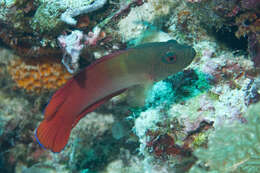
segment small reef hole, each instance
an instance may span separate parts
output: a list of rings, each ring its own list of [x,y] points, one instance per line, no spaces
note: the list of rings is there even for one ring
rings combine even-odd
[[[237,50],[245,52],[247,51],[248,41],[247,42],[247,37],[242,37],[238,39],[235,35],[236,30],[237,32],[237,27],[235,26],[231,26],[233,27],[223,27],[219,29],[214,28],[212,29],[212,33],[213,35],[220,44],[222,44],[228,48],[232,50]]]

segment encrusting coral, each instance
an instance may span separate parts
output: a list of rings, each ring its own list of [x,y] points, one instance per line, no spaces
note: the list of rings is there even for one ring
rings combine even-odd
[[[260,102],[251,107],[248,111],[245,117],[248,120],[244,123],[236,123],[228,124],[218,129],[209,136],[209,140],[207,149],[202,148],[195,150],[195,154],[199,159],[201,167],[203,164],[207,165],[210,171],[222,172],[224,173],[228,172],[232,172],[241,173],[239,172],[255,173],[260,171],[260,150],[259,145],[260,139],[259,135],[260,129],[259,123],[260,119],[260,111],[259,113]],[[194,166],[191,170],[191,172],[197,172],[198,167]]]
[[[75,3],[70,3],[70,1],[65,1],[62,3],[68,4],[66,3],[73,5],[73,4],[77,4],[79,6],[76,8],[68,8],[61,16],[61,20],[68,24],[74,25],[78,22],[72,17],[75,17],[79,15],[89,13],[95,11],[104,6],[104,4],[108,1],[106,0],[85,0],[87,1],[82,1],[82,2],[80,5],[78,1]]]
[[[37,61],[34,61],[30,59],[25,59],[19,58],[21,59],[13,60],[11,61],[8,67],[8,71],[10,74],[12,78],[16,83],[19,88],[23,88],[28,91],[30,92],[34,92],[38,93],[45,90],[45,91],[52,90],[56,89],[62,86],[71,76],[62,66],[59,62],[53,59],[41,59]]]

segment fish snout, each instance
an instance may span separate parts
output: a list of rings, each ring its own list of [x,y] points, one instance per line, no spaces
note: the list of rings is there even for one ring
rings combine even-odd
[[[184,44],[183,47],[183,49],[184,55],[189,62],[190,64],[191,62],[195,57],[196,55],[196,52],[194,48],[188,45]]]
[[[190,46],[188,46],[187,48],[186,46],[185,55],[187,62],[185,63],[190,64],[192,62],[196,55],[196,51],[194,50],[195,49]]]
[[[196,55],[196,52],[194,48],[191,48],[191,55],[192,59],[194,59]]]

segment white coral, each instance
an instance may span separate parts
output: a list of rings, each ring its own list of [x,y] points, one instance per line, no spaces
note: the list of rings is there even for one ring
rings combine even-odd
[[[86,4],[83,4],[79,3],[81,1],[72,1],[78,3],[77,7],[78,6],[77,8],[71,8],[71,7],[66,10],[61,16],[61,20],[68,24],[72,25],[76,25],[77,22],[73,17],[83,14],[89,13],[97,10],[104,6],[104,4],[108,1],[106,0],[88,0]]]

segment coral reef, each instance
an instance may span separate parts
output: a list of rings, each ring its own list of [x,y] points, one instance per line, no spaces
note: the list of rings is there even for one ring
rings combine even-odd
[[[66,83],[71,76],[68,72],[65,71],[65,70],[57,60],[55,60],[44,58],[46,59],[41,59],[36,62],[32,59],[20,59],[12,60],[9,65],[8,70],[13,79],[16,83],[19,88],[22,88],[30,92],[34,92],[38,93],[43,91],[54,90],[60,87],[65,83]]]
[[[209,135],[207,149],[202,148],[195,150],[195,155],[199,158],[198,165],[202,168],[206,168],[207,170],[221,172],[244,172],[255,173],[260,171],[260,160],[259,151],[260,153],[259,144],[259,128],[260,114],[259,110],[260,102],[258,104],[251,106],[246,115],[245,114],[246,122],[244,123],[236,123],[238,122],[224,124]],[[192,168],[190,172],[195,172]]]
[[[62,52],[58,48],[58,46],[56,42],[56,38],[64,31],[68,30],[69,26],[64,23],[63,18],[66,22],[68,19],[76,21],[76,19],[71,18],[83,13],[87,12],[85,11],[91,12],[103,6],[106,1],[102,0],[102,2],[99,0],[90,0],[78,1],[74,2],[70,0],[57,1],[53,0],[48,0],[26,1],[1,1],[0,12],[0,37],[2,41],[16,51],[17,54],[26,58],[31,57],[38,57],[51,56],[55,58],[61,57]],[[80,22],[85,22],[84,20],[80,20]],[[83,23],[77,23],[80,25]]]
[[[78,30],[74,30],[70,35],[64,36],[63,35],[58,37],[59,42],[64,51],[62,62],[65,66],[67,70],[71,73],[73,73],[77,71],[79,67],[78,63],[80,54],[82,49],[83,49],[84,45],[82,44],[83,40],[83,32],[82,32]]]
[[[235,32],[236,37],[240,38],[242,36],[247,37],[248,41],[248,50],[251,55],[251,57],[255,63],[255,67],[259,68],[259,52],[260,38],[259,34],[260,28],[259,18],[260,14],[259,8],[260,4],[259,1],[253,0],[245,0],[241,1],[237,0],[225,1],[222,0],[218,1],[201,1],[196,3],[192,2],[193,13],[197,13],[193,10],[197,10],[201,13],[195,16],[199,18],[200,22],[204,23],[204,27],[210,27],[220,29],[224,27],[231,28],[234,26],[238,28]],[[203,8],[205,10],[198,10],[199,8]],[[233,31],[227,31],[232,33]]]
[[[108,1],[106,0],[84,0],[86,1],[81,1],[79,4],[78,2],[72,4],[78,4],[76,5],[78,6],[74,6],[71,4],[67,10],[61,15],[61,20],[71,25],[75,25],[77,22],[73,17],[83,14],[89,13],[93,11],[95,11],[104,6],[104,4]],[[67,1],[70,2],[72,1]]]
[[[152,32],[151,25],[158,23],[162,23],[162,21],[158,21],[158,17],[160,16],[160,20],[162,20],[168,16],[171,12],[171,10],[179,4],[179,1],[159,0],[152,0],[145,3],[141,6],[136,7],[131,9],[131,10],[127,17],[119,21],[118,25],[119,29],[119,34],[121,35],[122,39],[124,42],[128,42],[132,40],[132,44],[136,45],[141,43],[144,42],[143,39],[147,39],[151,41],[161,39],[160,41],[164,41],[168,39],[169,41],[170,37],[166,34],[162,34],[162,32],[158,33],[159,32]],[[161,35],[165,36],[166,38],[161,37]],[[133,40],[138,39],[137,42]],[[158,31],[160,28],[156,30]],[[145,35],[145,33],[147,34],[149,35]]]
[[[61,12],[65,10],[67,8],[66,7],[62,5],[62,2],[52,1],[43,1],[39,3],[38,2],[38,7],[32,19],[29,21],[34,32],[35,33],[40,33],[57,34],[62,31],[62,27],[64,27],[64,25],[62,21],[60,19]]]
[[[193,150],[207,145],[208,136],[213,126],[215,128],[222,127],[224,122],[236,122],[240,123],[245,121],[243,114],[247,111],[247,106],[259,100],[259,94],[254,91],[256,87],[249,74],[253,71],[253,66],[252,62],[241,57],[236,57],[231,53],[223,51],[216,52],[219,48],[216,44],[209,42],[200,42],[195,46],[196,50],[199,55],[199,60],[195,61],[189,68],[197,69],[196,71],[188,70],[169,78],[154,85],[154,91],[149,93],[146,108],[140,111],[142,113],[134,112],[138,117],[135,121],[134,130],[140,141],[140,151],[145,157],[150,159],[146,163],[152,169],[163,163],[168,165],[168,169],[179,171],[187,171],[194,163],[196,159],[192,153]],[[153,165],[154,161],[158,164]]]
[[[210,87],[209,81],[210,77],[200,72],[192,70],[185,70],[187,71],[181,72],[173,76],[168,77],[166,80],[156,83],[148,94],[146,98],[146,105],[148,108],[151,107],[155,107],[160,105],[164,105],[164,107],[166,107],[174,103],[184,101],[203,92],[204,91],[208,90]]]
[[[1,109],[0,113],[1,117],[1,125],[0,144],[1,160],[2,164],[0,170],[7,172],[15,172],[17,165],[23,165],[30,166],[36,163],[40,160],[45,160],[49,154],[43,152],[43,151],[39,146],[35,145],[35,141],[33,139],[33,132],[36,124],[41,114],[37,111],[38,107],[36,100],[35,103],[30,102],[22,96],[16,98],[6,93],[4,93],[1,89],[0,94],[0,105]]]
[[[81,52],[84,47],[89,46],[96,46],[97,42],[105,37],[105,33],[100,31],[102,30],[98,27],[93,28],[93,32],[89,32],[88,35],[83,34],[83,32],[78,30],[76,30],[72,31],[70,35],[62,35],[58,37],[59,44],[63,51],[63,57],[62,62],[66,68],[70,73],[74,73],[79,70],[79,61]]]
[[[259,0],[153,0],[84,0],[80,1],[66,0],[0,0],[0,150],[0,172],[15,173],[48,172],[75,173],[123,173],[218,172],[244,172],[255,173],[259,172],[259,123],[260,77],[259,73],[260,61],[260,21]],[[197,54],[192,64],[183,71],[155,84],[147,93],[145,106],[141,107],[130,107],[128,93],[117,96],[81,120],[78,126],[74,128],[68,146],[60,153],[52,153],[41,148],[34,139],[34,130],[43,117],[42,112],[52,92],[61,86],[72,76],[67,71],[74,73],[89,65],[92,61],[117,50],[148,42],[169,40],[174,39],[181,43],[186,43],[193,46]]]
[[[32,15],[37,9],[39,5],[40,1],[27,1],[21,0],[23,1],[1,1],[0,16],[0,37],[2,41],[16,51],[20,55],[26,57],[38,56],[50,54],[49,55],[57,56],[60,51],[53,49],[56,45],[55,40],[51,40],[49,36],[43,39],[38,33],[31,28],[31,23]],[[45,22],[45,27],[53,25],[53,22],[47,21],[49,22]],[[42,43],[40,42],[42,38]]]

